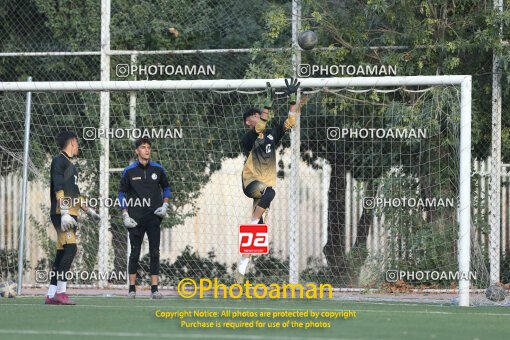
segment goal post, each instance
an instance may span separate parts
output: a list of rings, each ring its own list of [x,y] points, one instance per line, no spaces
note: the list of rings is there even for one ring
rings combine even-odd
[[[460,133],[460,177],[459,188],[460,192],[458,212],[459,216],[459,272],[466,275],[460,277],[459,284],[459,306],[469,306],[469,296],[470,282],[469,277],[470,273],[471,237],[470,233],[471,231],[471,121],[472,117],[471,106],[471,91],[472,83],[470,75],[461,82],[461,110]]]
[[[31,93],[29,90],[26,95],[25,127],[24,136],[23,162],[22,175],[22,192],[20,206],[21,204],[20,224],[18,248],[18,276],[17,295],[21,294],[21,284],[23,280],[23,270],[24,248],[25,243],[24,240],[25,236],[26,214],[27,195],[28,173],[29,144],[31,107]],[[27,81],[31,82],[33,78],[29,77]]]
[[[457,236],[457,266],[459,274],[458,284],[459,306],[469,306],[470,283],[471,245],[471,144],[471,75],[456,75],[454,76],[419,76],[397,77],[336,78],[305,78],[299,79],[304,96],[332,90],[331,99],[325,99],[321,103],[319,98],[314,102],[308,102],[302,112],[301,122],[307,118],[308,107],[315,116],[312,118],[319,122],[316,128],[326,130],[329,117],[326,109],[337,106],[347,107],[351,103],[361,110],[366,110],[368,116],[372,114],[377,118],[377,114],[369,112],[371,109],[378,108],[380,104],[379,99],[370,98],[368,94],[371,90],[384,96],[387,90],[393,91],[406,90],[410,88],[416,89],[416,93],[421,93],[424,87],[446,86],[460,89],[459,104],[460,112],[456,113],[459,117],[458,126],[458,154],[454,155],[456,159],[452,160],[458,181],[453,187],[458,188],[458,199],[456,208]],[[205,131],[207,127],[207,119],[224,120],[224,125],[219,125],[231,139],[235,134],[231,127],[234,117],[230,115],[234,112],[242,114],[241,110],[247,107],[260,105],[267,81],[280,92],[285,86],[285,79],[222,79],[220,80],[190,80],[168,81],[119,81],[67,82],[8,82],[0,83],[0,94],[9,92],[56,93],[66,96],[76,92],[91,92],[98,93],[108,91],[117,91],[131,93],[138,91],[160,91],[165,92],[178,91],[210,91],[219,93],[227,96],[232,93],[240,93],[243,97],[230,97],[219,100],[219,104],[211,105],[211,110],[215,109],[219,112],[209,112],[212,117],[190,121],[190,127],[194,124],[197,128]],[[311,232],[306,229],[295,229],[301,238],[294,240],[298,243],[294,250],[297,254],[289,257],[290,248],[287,250],[283,235],[287,232],[283,227],[280,231],[282,235],[273,235],[282,245],[280,249],[283,253],[283,263],[288,275],[295,278],[298,273],[289,273],[291,268],[302,268],[296,263],[288,263],[284,261],[300,261],[302,248],[298,240],[316,233],[320,243],[328,237],[323,233],[329,221],[323,221],[328,215],[327,210],[332,208],[331,202],[324,202],[324,197],[327,197],[328,190],[321,187],[313,189],[315,184],[309,186],[310,190],[317,190],[318,204],[316,210],[311,210],[306,214],[301,216],[317,215],[321,223]],[[151,124],[158,124],[166,121],[167,110],[183,109],[182,114],[178,113],[180,121],[184,120],[186,115],[198,115],[198,110],[204,109],[198,100],[208,100],[206,95],[199,95],[195,98],[181,98],[177,95],[168,100],[163,96],[154,96],[145,98],[137,97],[137,105],[144,105],[148,108],[156,110],[159,115],[155,117],[147,114],[143,117],[143,126],[147,127]],[[314,183],[330,183],[324,175],[332,177],[337,176],[338,181],[343,181],[343,170],[336,167],[326,161],[309,163],[306,167],[300,167],[299,171],[305,171],[307,167],[312,172],[324,165],[327,169]],[[281,204],[274,208],[269,219],[269,225],[275,217],[287,221],[284,225],[288,226],[290,221],[301,221],[300,224],[311,223],[296,217],[303,212],[288,208],[292,206],[288,204]],[[300,189],[303,182],[300,173],[286,170],[285,165],[281,169],[285,174],[283,178],[298,186],[294,191],[301,195],[299,199],[303,202],[306,198]],[[230,210],[238,208],[234,207],[221,212],[210,210],[204,205],[200,208],[208,213],[212,223],[223,224],[222,216],[229,216],[233,214]],[[106,121],[132,118],[129,102],[129,97],[125,109],[119,109],[120,115],[113,117],[101,117],[101,123],[105,126],[113,126]],[[220,155],[218,159],[221,163],[220,168],[229,169],[225,162],[227,158],[236,156],[237,149],[233,146],[238,140],[229,139],[227,144],[230,149],[223,152],[229,157]],[[96,267],[104,270],[112,266],[108,263],[111,253],[110,249],[107,253],[100,253],[99,262]],[[111,156],[116,152],[124,156],[128,151],[116,144],[108,143],[109,150],[104,150],[105,154]],[[391,231],[376,239],[375,231],[371,230],[366,236],[374,242],[385,242],[393,236]],[[344,95],[337,95],[335,91],[347,89],[356,95],[360,93],[367,96],[361,100],[348,98]],[[194,199],[187,202],[188,215],[192,216],[199,211],[191,208],[199,199],[199,193],[191,195]],[[280,118],[286,116],[284,110],[289,106],[281,95],[277,106],[280,112]],[[217,169],[219,165],[214,165],[215,162],[204,159],[206,172],[213,168]],[[402,105],[391,107],[391,112],[398,116],[400,111],[396,110],[406,110],[404,102]],[[86,103],[88,109],[87,114],[92,116],[96,113],[95,104],[91,105]],[[100,233],[100,244],[105,242],[106,230],[103,226]],[[369,193],[371,185],[376,187],[375,183],[364,185],[362,190]],[[185,177],[186,173],[180,167],[176,172],[177,176]],[[277,193],[276,200],[281,200],[285,203],[286,195]],[[197,249],[205,252],[207,250],[204,244],[195,242],[196,246],[204,249]],[[211,145],[211,151],[215,142],[213,137],[207,137],[210,139],[206,145]],[[99,117],[91,118],[86,117],[87,122],[99,121]],[[317,140],[316,133],[312,142],[319,146],[321,141]],[[171,100],[179,101],[180,106],[173,107]],[[168,146],[164,151],[159,153],[160,156],[173,148]],[[37,111],[49,115],[42,106]],[[283,149],[278,157],[288,157]],[[76,105],[71,96],[67,104]],[[36,121],[32,123],[45,125],[46,121]],[[399,170],[385,168],[384,173]],[[308,157],[301,148],[301,158]],[[352,112],[333,109],[336,115],[340,112]],[[60,104],[48,99],[48,103],[52,105]],[[381,189],[375,189],[375,195],[380,195]],[[300,204],[300,210],[306,209],[305,204]],[[342,240],[349,241],[349,237],[341,236]],[[344,258],[345,264],[351,263],[342,256],[337,259]],[[244,197],[236,197],[237,200],[248,199]],[[299,143],[310,143],[305,140],[300,140]],[[234,231],[237,225],[229,225]],[[18,261],[23,264],[24,259],[20,257]],[[225,197],[223,201],[227,202],[231,198]],[[61,120],[66,121],[65,112]],[[352,200],[354,203],[356,194],[353,194]],[[250,94],[258,97],[251,99]],[[353,210],[349,210],[349,219]],[[363,233],[358,227],[358,234]],[[212,216],[209,214],[217,214],[221,216]],[[178,161],[189,161],[182,158]],[[194,107],[188,109],[187,104]],[[242,130],[240,125],[236,130]],[[95,251],[101,252],[101,247]],[[200,152],[200,150],[193,150],[193,152]],[[206,246],[213,246],[206,242]],[[322,243],[319,248],[325,247]],[[221,245],[216,245],[216,250]],[[434,111],[430,114],[434,117]],[[237,178],[241,178],[239,172]],[[289,179],[289,175],[295,177]],[[190,181],[185,183],[192,185]],[[360,216],[352,216],[353,219]],[[404,256],[410,256],[407,252]],[[366,182],[371,182],[371,178]],[[324,258],[320,258],[322,263]],[[287,208],[281,208],[285,205]],[[331,267],[331,258],[329,263]]]

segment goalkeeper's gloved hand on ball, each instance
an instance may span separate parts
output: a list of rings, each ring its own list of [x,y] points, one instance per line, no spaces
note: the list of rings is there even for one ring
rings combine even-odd
[[[72,228],[72,227],[76,226],[76,220],[69,214],[69,210],[67,209],[62,209],[61,207],[61,230],[65,232]]]
[[[123,222],[125,227],[128,228],[134,228],[137,226],[137,222],[128,215],[130,214],[126,211],[124,211],[123,214]]]
[[[291,77],[290,82],[286,79],[285,78],[286,89],[284,89],[284,91],[287,95],[289,98],[289,102],[291,105],[295,105],[297,101],[297,91],[300,85],[300,81],[299,83],[297,79]]]
[[[166,217],[167,215],[167,210],[169,206],[169,205],[166,201],[162,206],[155,210],[154,214],[162,218]]]
[[[86,212],[88,216],[95,220],[95,221],[99,221],[100,220],[100,216],[94,209],[90,208],[88,208],[87,212]]]

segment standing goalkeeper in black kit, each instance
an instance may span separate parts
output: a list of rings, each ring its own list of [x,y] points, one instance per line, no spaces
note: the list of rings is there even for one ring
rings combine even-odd
[[[52,270],[52,276],[45,304],[58,305],[75,305],[66,293],[67,285],[66,277],[70,270],[77,251],[77,226],[79,209],[83,210],[94,220],[99,221],[100,217],[93,209],[86,206],[82,201],[82,197],[78,188],[79,174],[74,162],[79,153],[78,139],[76,133],[69,131],[63,131],[57,136],[56,140],[61,152],[52,159],[50,174],[50,217],[57,233],[56,252]]]
[[[131,247],[128,267],[130,283],[128,297],[136,298],[136,290],[135,285],[141,248],[145,233],[147,233],[149,244],[151,287],[151,299],[161,299],[162,295],[158,290],[159,271],[160,263],[159,255],[160,241],[160,226],[162,219],[167,216],[167,211],[169,206],[170,190],[166,172],[160,164],[150,160],[151,148],[151,141],[146,138],[140,138],[135,143],[135,152],[137,156],[137,160],[125,168],[122,174],[118,196],[123,214],[124,225],[128,228]],[[148,207],[143,205],[144,199],[149,201]]]

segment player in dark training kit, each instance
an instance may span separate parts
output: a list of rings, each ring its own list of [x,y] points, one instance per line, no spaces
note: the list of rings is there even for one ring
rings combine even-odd
[[[74,157],[78,155],[79,149],[77,136],[72,132],[64,131],[57,136],[57,143],[61,151],[60,154],[54,157],[51,164],[50,200],[51,204],[50,215],[51,220],[57,232],[57,249],[52,271],[51,280],[45,304],[53,304],[74,305],[75,303],[71,301],[66,293],[66,274],[70,269],[77,250],[76,239],[76,229],[78,218],[79,209],[84,210],[88,215],[96,220],[100,219],[99,215],[92,209],[83,204],[78,185],[78,172],[72,161]]]
[[[160,164],[150,160],[151,146],[150,140],[146,138],[140,138],[135,143],[135,152],[138,160],[125,168],[122,174],[118,196],[123,212],[124,225],[128,228],[131,250],[128,267],[130,283],[128,297],[136,298],[136,290],[135,286],[141,247],[145,233],[147,233],[149,244],[151,287],[151,299],[161,299],[162,295],[158,290],[160,259],[160,226],[162,218],[166,217],[169,206],[170,190],[166,172]],[[149,203],[144,206],[144,200]]]
[[[251,129],[242,137],[241,144],[242,150],[248,157],[245,163],[242,174],[243,193],[254,200],[251,224],[263,224],[262,216],[274,198],[276,193],[274,189],[276,182],[276,148],[287,131],[296,124],[296,102],[297,92],[300,83],[294,78],[289,82],[285,79],[286,87],[285,92],[289,97],[290,108],[288,116],[283,124],[277,124],[271,128],[267,127],[268,122],[271,121],[272,115],[271,111],[274,91],[268,83],[267,96],[264,102],[264,109],[261,111],[255,108],[251,108],[243,114],[244,123]],[[237,282],[242,284],[251,255],[242,254],[235,276]]]

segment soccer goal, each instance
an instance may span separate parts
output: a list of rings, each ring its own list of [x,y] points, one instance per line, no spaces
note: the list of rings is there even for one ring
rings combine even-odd
[[[278,148],[276,196],[265,217],[269,230],[269,254],[253,257],[246,278],[260,283],[299,282],[330,283],[340,291],[400,289],[405,292],[421,289],[458,292],[460,306],[469,306],[470,288],[485,288],[488,283],[486,269],[487,247],[477,239],[471,217],[471,76],[418,76],[408,77],[300,79],[301,108],[297,125],[282,141]],[[5,209],[0,216],[0,268],[3,280],[14,280],[24,287],[45,286],[55,247],[55,233],[49,218],[49,166],[52,157],[59,153],[54,137],[62,130],[73,130],[79,137],[80,155],[76,161],[80,176],[78,183],[89,204],[96,207],[102,217],[100,225],[84,218],[79,223],[79,251],[72,270],[78,273],[69,284],[77,288],[126,288],[126,263],[129,252],[127,234],[116,199],[122,169],[133,161],[134,139],[141,136],[152,137],[152,159],[167,168],[172,194],[173,209],[162,225],[161,248],[161,287],[172,288],[183,278],[217,278],[229,284],[238,261],[238,225],[250,222],[252,200],[242,194],[241,174],[245,158],[240,147],[240,139],[247,129],[242,120],[243,112],[252,107],[262,108],[267,81],[277,90],[272,125],[286,118],[289,108],[287,98],[279,92],[285,87],[284,79],[237,79],[228,80],[73,82],[34,82],[0,83],[0,206]],[[148,246],[144,245],[140,262],[140,284],[148,282]]]

